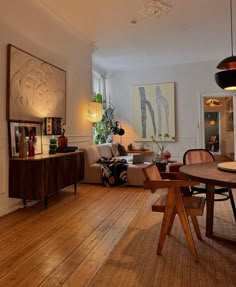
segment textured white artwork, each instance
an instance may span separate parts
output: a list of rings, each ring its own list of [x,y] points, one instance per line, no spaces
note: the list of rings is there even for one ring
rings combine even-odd
[[[8,91],[9,91],[8,98],[9,108],[8,115],[8,119],[13,120],[39,120],[39,118],[50,117],[62,117],[64,123],[66,119],[65,108],[66,110],[66,73],[65,71],[35,57],[9,44],[9,55],[8,53],[9,60]]]

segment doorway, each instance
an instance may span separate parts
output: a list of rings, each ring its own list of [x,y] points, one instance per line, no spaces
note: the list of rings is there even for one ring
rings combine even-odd
[[[216,153],[221,153],[221,146],[220,142],[221,136],[220,115],[220,112],[206,112],[205,110],[204,114],[205,132],[205,148],[210,151]]]
[[[227,94],[227,92],[211,94],[205,94],[201,95],[200,104],[201,108],[200,131],[200,143],[201,147],[209,150],[215,155],[219,157],[231,160],[234,160],[235,156],[234,125],[234,100],[232,94]]]

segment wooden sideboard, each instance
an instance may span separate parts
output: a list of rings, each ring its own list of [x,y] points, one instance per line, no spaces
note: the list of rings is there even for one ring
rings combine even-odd
[[[40,154],[33,157],[21,158],[10,158],[9,167],[9,197],[18,198],[23,199],[25,205],[27,200],[45,200],[45,207],[47,207],[47,200],[49,196],[68,186],[73,185],[76,193],[77,182],[81,181],[84,177],[84,153],[80,150],[75,152],[63,153],[58,153],[54,155],[50,155]]]

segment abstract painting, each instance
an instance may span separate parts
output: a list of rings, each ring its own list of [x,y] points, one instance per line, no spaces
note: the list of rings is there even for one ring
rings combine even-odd
[[[170,141],[175,141],[171,138],[174,137],[175,139],[175,83],[162,83],[160,84],[149,84],[133,86],[133,125],[135,134],[138,140],[150,141],[152,136],[157,137],[161,134],[163,135],[167,133],[170,137]]]
[[[36,57],[10,44],[8,46],[8,81],[7,116],[8,120],[14,120],[35,121],[47,117],[62,117],[64,124],[66,119],[66,72],[63,70]]]

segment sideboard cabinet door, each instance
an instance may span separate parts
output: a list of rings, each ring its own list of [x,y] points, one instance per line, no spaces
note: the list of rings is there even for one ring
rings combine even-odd
[[[46,191],[44,181],[44,171],[43,167],[42,162],[38,161],[24,161],[13,160],[10,161],[9,182],[9,197],[26,199],[33,200],[40,200],[44,199]]]
[[[76,184],[84,178],[84,153],[81,151],[75,152],[53,155],[36,155],[35,157],[22,159],[18,158],[14,158],[10,159],[9,168],[9,197],[20,198],[26,200],[45,200],[45,205],[48,196],[70,185],[74,184],[76,191]]]

